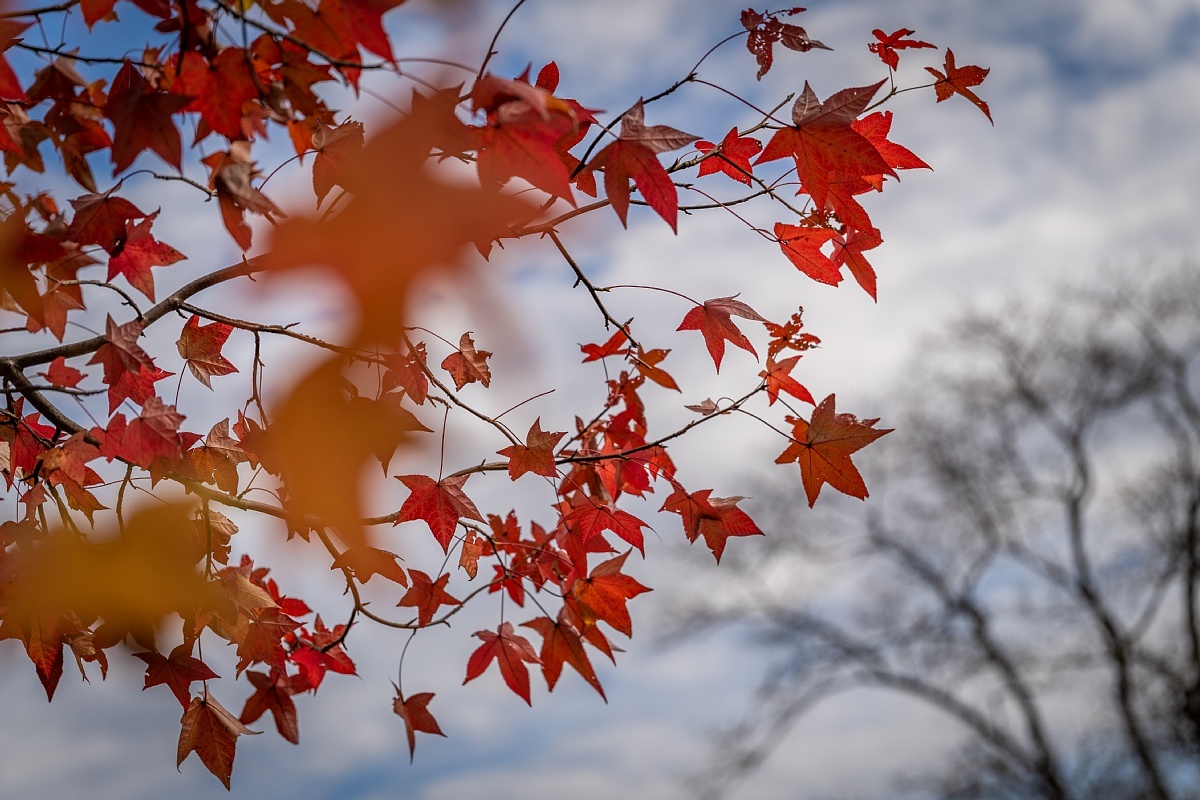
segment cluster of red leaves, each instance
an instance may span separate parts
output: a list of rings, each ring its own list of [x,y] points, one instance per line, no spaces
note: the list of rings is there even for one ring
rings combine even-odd
[[[0,359],[8,401],[0,416],[0,469],[21,513],[0,524],[0,638],[21,642],[49,698],[56,692],[67,653],[107,674],[108,651],[126,644],[145,665],[145,688],[165,686],[183,707],[177,761],[192,753],[228,787],[238,738],[268,711],[285,740],[299,742],[296,696],[316,693],[327,674],[356,674],[343,643],[365,606],[358,591],[378,575],[409,618],[389,624],[414,630],[446,622],[471,598],[499,595],[510,612],[538,593],[537,611],[515,625],[504,613],[467,660],[464,684],[496,666],[505,685],[530,704],[534,670],[552,691],[567,665],[604,697],[591,656],[615,657],[612,634],[633,635],[628,602],[649,589],[625,571],[630,552],[644,553],[647,522],[627,509],[664,489],[658,512],[676,516],[687,541],[703,541],[719,563],[730,538],[762,534],[735,497],[685,488],[665,444],[759,395],[787,407],[791,433],[779,463],[797,462],[810,506],[824,485],[862,499],[868,492],[850,456],[888,431],[836,411],[832,394],[803,420],[789,403],[815,401],[792,373],[818,339],[803,330],[800,314],[777,324],[734,295],[693,303],[676,330],[699,332],[718,372],[728,344],[759,358],[745,325],[761,322],[768,338],[762,380],[740,401],[688,405],[703,416],[671,434],[651,436],[644,393],[682,390],[664,364],[671,350],[642,345],[627,322],[601,344],[582,344],[583,361],[603,369],[603,409],[562,432],[535,417],[523,438],[470,403],[493,384],[492,355],[467,331],[435,357],[405,322],[405,299],[427,272],[458,263],[464,247],[487,255],[502,240],[549,235],[610,323],[598,291],[563,247],[557,227],[579,213],[609,204],[624,226],[634,204],[645,204],[676,231],[681,209],[675,173],[698,165],[698,179],[719,173],[775,197],[777,183],[754,174],[761,165],[788,159],[810,204],[797,224],[778,222],[773,235],[788,260],[819,283],[838,284],[844,267],[875,298],[876,274],[864,255],[883,241],[858,198],[924,161],[888,138],[893,117],[869,106],[884,83],[838,91],[822,102],[807,82],[791,116],[766,142],[733,126],[718,144],[647,119],[642,99],[604,127],[593,110],[558,93],[561,77],[555,63],[511,79],[481,71],[474,84],[415,93],[405,118],[368,139],[363,124],[338,116],[317,93],[322,83],[357,85],[363,69],[398,69],[381,17],[402,1],[331,0],[246,4],[129,0],[152,20],[163,45],[118,58],[49,57],[31,76],[17,76],[4,53],[23,44],[31,23],[10,12],[0,22],[0,146],[7,172],[46,170],[45,142],[83,193],[60,205],[48,192],[22,196],[16,181],[0,182],[0,304],[32,335],[46,330],[61,344]],[[358,323],[336,346],[284,327],[232,318],[191,305],[194,293],[259,272],[285,273],[322,264],[354,300]],[[142,212],[122,186],[147,175],[183,181],[217,204],[185,212],[221,225],[241,251],[255,244],[248,213],[274,224],[268,253],[201,275],[158,301],[155,277],[178,286],[182,254],[156,237],[161,211]],[[290,538],[317,539],[354,600],[349,622],[328,628],[304,601],[286,596],[249,557],[229,563],[238,528],[216,505],[281,518]],[[366,515],[359,477],[377,462],[386,476],[401,445],[434,429],[433,404],[468,409],[506,439],[497,456],[451,473],[395,475],[407,496],[382,517]],[[250,394],[203,435],[184,429],[185,417],[157,384],[168,377],[145,333],[168,329],[187,371],[204,387],[240,372],[224,351],[233,336],[256,349],[242,366]],[[265,192],[253,149],[278,127],[300,160],[308,157],[318,214],[287,216]],[[482,512],[465,492],[468,477],[489,471],[544,484],[554,497],[542,523]],[[326,355],[267,413],[259,347],[266,335],[287,336],[324,348]],[[454,570],[409,567],[367,535],[367,527],[389,523],[427,531],[466,581],[477,581],[482,560],[486,592],[461,593]],[[786,19],[803,8],[741,15],[761,79],[771,67],[777,42],[797,52],[829,48]],[[236,717],[208,689],[219,676],[204,660],[205,642],[228,643],[253,691]],[[943,72],[929,67],[938,102],[958,93],[992,117],[974,91],[988,70],[956,64],[948,49]],[[397,685],[394,706],[413,752],[418,732],[442,735],[427,691],[405,695]],[[893,72],[902,50],[932,47],[903,28],[868,45]],[[118,0],[84,0],[78,7],[88,28],[120,25]],[[125,513],[126,494],[160,491],[162,482],[182,488],[166,506]],[[204,143],[207,186],[182,177],[187,148]],[[478,185],[443,177],[437,166],[449,158],[473,165]],[[106,314],[103,334],[63,343],[88,314]],[[177,644],[161,653],[166,621],[182,620]],[[113,167],[111,187],[92,171],[106,157]],[[175,172],[165,176],[132,167],[157,160]],[[694,145],[696,153],[667,164],[659,156]],[[250,487],[273,494],[275,505],[246,499]],[[575,191],[598,198],[603,173],[603,200],[577,208]],[[80,422],[58,398],[79,399]],[[226,22],[257,36],[227,37]],[[125,285],[155,305],[143,311]],[[540,192],[540,207],[517,197]],[[37,13],[75,13],[70,4]],[[107,265],[103,281],[86,270]],[[84,534],[75,514],[96,528]]]

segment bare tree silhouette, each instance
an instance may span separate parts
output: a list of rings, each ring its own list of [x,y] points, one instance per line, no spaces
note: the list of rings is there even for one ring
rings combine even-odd
[[[1200,326],[1200,264],[1185,263],[1173,268],[1142,264],[1121,277],[965,318],[918,355],[905,388],[889,396],[887,407],[908,409],[896,423],[866,505],[837,504],[820,516],[792,514],[795,487],[768,497],[756,515],[771,523],[763,550],[736,552],[706,586],[704,607],[681,604],[674,633],[685,636],[728,626],[745,634],[769,664],[742,720],[718,741],[693,787],[702,798],[721,798],[767,758],[804,714],[835,693],[871,688],[895,691],[941,712],[962,730],[961,745],[933,767],[898,778],[890,797],[934,797],[949,800],[1131,800],[1200,798]]]

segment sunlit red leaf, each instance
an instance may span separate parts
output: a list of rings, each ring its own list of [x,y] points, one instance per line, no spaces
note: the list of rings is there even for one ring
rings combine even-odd
[[[832,263],[836,266],[846,265],[858,283],[872,298],[876,300],[876,276],[873,268],[863,255],[864,251],[878,247],[882,242],[878,229],[873,228],[865,231],[852,230],[845,236],[839,236],[833,239],[834,249],[831,258]]]
[[[628,350],[629,339],[624,330],[619,329],[604,343],[599,345],[595,344],[589,344],[581,345],[581,351],[585,354],[584,363],[605,358],[609,356],[626,354]]]
[[[836,285],[842,281],[842,274],[830,257],[820,250],[823,245],[838,236],[837,231],[826,228],[817,228],[776,223],[774,233],[784,254],[800,271],[817,281],[831,285]]]
[[[706,300],[703,304],[692,309],[687,313],[677,330],[698,330],[704,337],[706,346],[718,372],[724,355],[726,340],[758,357],[753,346],[732,321],[731,315],[761,322],[767,321],[745,303],[737,300],[733,296]]]
[[[585,545],[591,539],[601,535],[603,531],[610,530],[622,539],[635,547],[644,554],[644,541],[641,529],[649,526],[643,521],[623,510],[604,505],[590,503],[573,511],[565,517],[565,521],[576,528]]]
[[[802,190],[811,196],[818,210],[826,208],[830,185],[842,181],[876,175],[892,175],[896,174],[868,139],[853,129],[852,124],[886,80],[873,85],[843,89],[821,102],[808,84],[792,109],[793,125],[778,129],[755,163],[759,164],[786,157],[794,158]]]
[[[885,64],[892,70],[898,69],[899,50],[913,48],[937,48],[929,43],[909,38],[915,31],[906,28],[901,28],[887,35],[880,29],[874,29],[872,32],[877,41],[868,45],[870,51],[876,53]]]
[[[945,74],[931,67],[925,67],[939,81],[934,85],[937,102],[941,102],[956,94],[961,95],[978,107],[994,125],[988,105],[969,88],[983,83],[990,70],[972,65],[957,68],[952,50],[947,47],[945,59]]]
[[[399,511],[398,522],[420,519],[427,523],[438,542],[447,551],[460,517],[483,522],[478,510],[461,489],[469,476],[465,475],[435,481],[424,475],[396,476],[411,492]]]
[[[778,399],[780,392],[784,392],[800,400],[815,405],[811,392],[789,375],[802,356],[798,355],[776,362],[772,356],[768,356],[765,370],[758,374],[766,380],[766,388],[769,399],[769,405],[773,405]]]
[[[717,152],[700,163],[699,176],[722,173],[737,181],[747,185],[751,185],[752,166],[750,160],[763,149],[760,141],[751,137],[740,138],[735,125],[719,145],[706,141],[699,141],[695,143],[696,150],[703,154]]]
[[[595,156],[589,165],[589,169],[603,169],[605,173],[605,188],[609,201],[624,226],[626,221],[630,197],[630,179],[634,182],[647,204],[667,222],[673,230],[677,230],[678,199],[675,187],[668,173],[658,160],[657,155],[687,146],[699,138],[665,125],[645,126],[643,102],[639,100],[622,118],[621,134],[617,141],[609,144]]]

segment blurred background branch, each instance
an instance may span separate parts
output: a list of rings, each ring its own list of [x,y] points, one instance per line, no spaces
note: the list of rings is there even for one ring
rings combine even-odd
[[[1189,798],[1200,792],[1200,552],[1200,267],[1188,261],[1172,265],[1145,263],[1086,285],[1066,285],[1051,296],[1019,299],[998,310],[970,312],[922,350],[888,403],[896,429],[868,480],[875,495],[867,505],[833,504],[798,530],[789,510],[796,488],[765,487],[758,493],[766,538],[759,549],[741,548],[672,613],[671,639],[730,628],[762,652],[765,667],[742,719],[717,739],[692,787],[701,798],[726,797],[770,756],[810,709],[835,694],[872,689],[898,693],[932,710],[956,732],[959,746],[934,763],[909,767],[886,796],[952,800]]]

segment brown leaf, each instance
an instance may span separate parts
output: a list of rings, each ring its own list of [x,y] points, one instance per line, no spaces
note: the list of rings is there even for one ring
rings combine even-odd
[[[221,781],[228,791],[234,761],[237,736],[262,733],[248,728],[210,696],[193,698],[181,718],[181,730],[177,748],[177,766],[181,765],[191,752],[195,751],[204,766]]]

